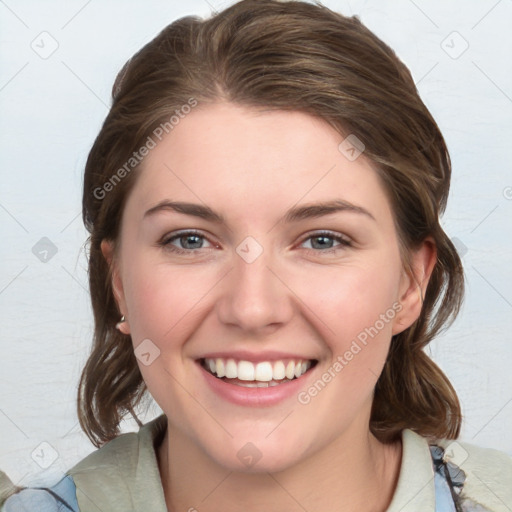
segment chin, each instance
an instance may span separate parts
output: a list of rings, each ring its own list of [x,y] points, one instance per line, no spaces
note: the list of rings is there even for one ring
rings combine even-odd
[[[269,443],[269,440],[263,437],[260,442],[256,441],[254,442],[248,441],[238,442],[234,441],[230,444],[222,446],[212,450],[204,447],[205,450],[215,462],[227,470],[235,472],[251,474],[266,473],[274,473],[286,470],[299,463],[301,459],[305,456],[302,452],[298,453],[296,447],[302,445],[295,443],[295,448],[283,446],[283,443],[277,442]],[[248,436],[244,436],[246,440]]]

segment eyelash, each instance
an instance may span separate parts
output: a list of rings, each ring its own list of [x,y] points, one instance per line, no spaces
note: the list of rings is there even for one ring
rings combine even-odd
[[[328,231],[321,231],[310,235],[303,240],[300,245],[311,239],[324,237],[333,239],[334,241],[339,242],[339,245],[325,250],[317,249],[304,249],[309,253],[324,254],[328,254],[336,252],[340,249],[350,247],[352,247],[352,242],[348,239],[335,233]],[[202,248],[186,250],[187,249],[181,249],[172,245],[171,242],[186,236],[194,235],[207,240],[207,237],[196,231],[191,230],[181,232],[167,239],[164,237],[158,244],[162,247],[174,253],[187,255],[194,254],[194,252],[201,250]]]

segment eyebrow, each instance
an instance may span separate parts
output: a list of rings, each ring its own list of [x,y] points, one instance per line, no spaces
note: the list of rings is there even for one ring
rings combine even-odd
[[[309,204],[297,207],[290,208],[281,219],[288,223],[311,218],[316,218],[339,212],[351,212],[361,214],[376,221],[375,217],[367,210],[360,206],[355,205],[347,201],[338,199],[326,202]],[[177,201],[163,200],[145,212],[144,218],[149,217],[159,212],[166,211],[172,211],[201,218],[205,220],[220,224],[225,224],[225,220],[223,216],[205,205]]]

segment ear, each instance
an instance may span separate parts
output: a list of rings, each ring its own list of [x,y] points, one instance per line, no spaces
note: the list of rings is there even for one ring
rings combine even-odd
[[[395,318],[392,333],[394,335],[403,331],[412,325],[420,316],[426,289],[437,260],[437,250],[435,242],[432,237],[427,237],[418,249],[411,253],[410,257],[413,275],[412,275],[404,269],[400,283],[399,300],[402,308]]]
[[[127,316],[127,311],[123,286],[117,259],[114,256],[114,243],[109,240],[103,239],[101,243],[101,251],[108,264],[111,269],[112,288],[117,305],[121,315]],[[125,322],[119,324],[119,330],[124,334],[130,334],[128,319],[126,317]]]

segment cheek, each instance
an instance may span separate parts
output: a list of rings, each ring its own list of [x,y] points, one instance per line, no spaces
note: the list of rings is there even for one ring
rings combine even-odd
[[[181,333],[189,318],[194,316],[194,310],[198,305],[213,281],[212,271],[205,268],[200,269],[196,266],[173,266],[162,263],[139,263],[134,260],[126,272],[128,277],[125,289],[129,311],[133,311],[130,326],[134,340],[153,336],[155,339],[172,338]]]
[[[302,296],[307,297],[306,303],[328,329],[324,331],[328,339],[337,340],[337,348],[342,349],[351,340],[355,338],[362,332],[376,324],[383,337],[387,337],[391,334],[392,323],[397,307],[399,276],[398,266],[391,264],[359,265],[344,266],[337,269],[325,269],[304,285]],[[387,316],[382,326],[382,315]]]
[[[158,356],[147,366],[138,359],[137,363],[147,387],[159,405],[165,410],[174,410],[179,418],[186,417],[186,412],[183,406],[190,399],[179,384],[186,381],[186,374],[189,368],[183,365],[183,347],[187,347],[187,341],[194,336],[194,332],[201,323],[203,306],[206,302],[207,294],[216,281],[213,269],[194,265],[170,265],[143,255],[135,255],[125,267],[126,284],[124,285],[130,321],[131,336],[135,350],[143,340],[149,339],[159,350]]]
[[[339,339],[339,349],[366,329],[374,326],[381,316],[391,309],[398,297],[399,267],[395,254],[388,254],[355,262],[340,263],[336,265],[321,265],[300,269],[282,269],[283,277],[294,293],[284,290],[282,298],[295,302],[295,307],[301,309],[297,314],[309,317],[309,321],[323,331],[327,340]],[[143,252],[139,254],[133,253],[125,270],[124,286],[128,309],[131,314],[130,326],[135,344],[146,338],[158,340],[187,339],[201,320],[196,316],[211,306],[208,295],[215,295],[214,286],[224,275],[222,269],[212,265],[171,265]],[[391,322],[387,322],[382,330],[384,335],[391,334]],[[297,304],[294,294],[298,296],[304,307]]]
[[[323,370],[311,387],[303,389],[300,403],[310,403],[319,410],[327,410],[334,426],[356,415],[358,410],[365,401],[370,400],[376,383],[385,363],[389,349],[394,318],[401,307],[398,301],[399,265],[393,267],[391,263],[371,266],[353,266],[340,268],[335,272],[318,273],[313,285],[302,291],[302,295],[309,298],[305,301],[312,311],[308,320],[316,326],[330,354],[330,359],[323,364]]]

